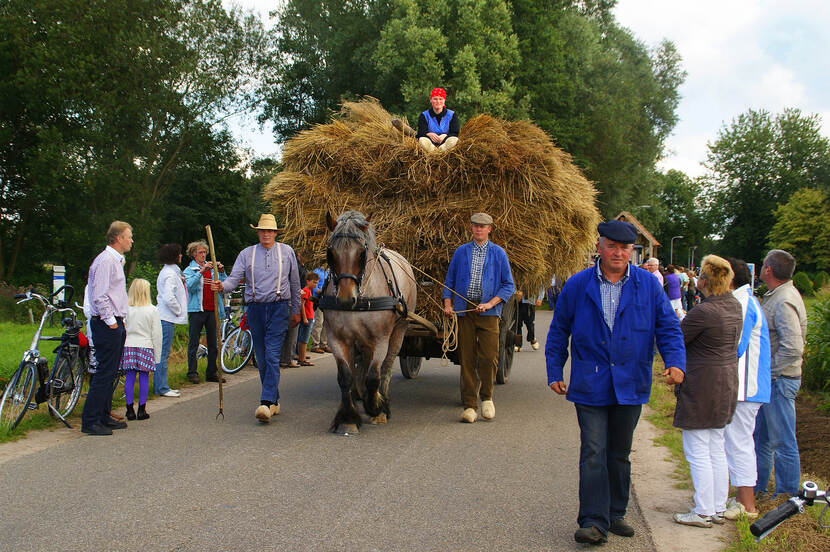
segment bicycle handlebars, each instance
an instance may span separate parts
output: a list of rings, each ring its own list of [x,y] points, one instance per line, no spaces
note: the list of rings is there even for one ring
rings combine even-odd
[[[806,506],[812,506],[816,501],[826,503],[820,515],[818,522],[824,528],[829,527],[823,523],[823,517],[828,508],[828,491],[820,491],[815,483],[811,481],[805,481],[799,495],[791,498],[774,510],[768,512],[750,526],[750,531],[757,543],[764,538],[780,524],[797,513],[803,513]]]

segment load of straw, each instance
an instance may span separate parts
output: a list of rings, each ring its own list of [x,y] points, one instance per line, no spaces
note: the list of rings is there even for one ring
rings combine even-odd
[[[373,99],[344,103],[341,112],[330,122],[300,133],[284,144],[283,169],[266,187],[263,194],[285,229],[280,237],[304,255],[307,267],[323,264],[327,245],[326,211],[335,217],[345,210],[358,210],[371,217],[379,243],[402,254],[411,264],[442,282],[455,247],[471,239],[469,217],[476,212],[487,212],[495,219],[491,239],[507,251],[517,289],[532,293],[547,287],[554,275],[562,279],[583,268],[595,244],[599,214],[594,205],[595,189],[572,162],[570,155],[557,148],[543,130],[526,121],[509,122],[481,114],[469,120],[460,131],[458,146],[446,152],[425,153],[414,138],[392,126],[392,116]],[[435,284],[419,289],[418,312],[434,321],[440,319],[441,287]]]

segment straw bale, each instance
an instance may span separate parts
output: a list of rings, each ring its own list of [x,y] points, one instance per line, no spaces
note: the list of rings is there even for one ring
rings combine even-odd
[[[481,210],[492,215],[496,224],[490,239],[506,249],[518,289],[533,292],[547,286],[554,275],[562,279],[584,267],[585,260],[594,248],[600,215],[594,204],[596,190],[572,162],[570,155],[555,146],[549,135],[528,121],[505,121],[484,114],[472,118],[460,130],[458,146],[446,152],[426,154],[414,139],[391,126],[392,116],[374,99],[345,103],[332,121],[299,133],[284,145],[283,169],[266,187],[263,194],[285,229],[281,238],[303,253],[309,266],[324,263],[327,240],[326,211],[335,216],[348,209],[358,210],[371,217],[379,241],[407,258],[414,266],[442,281],[455,247],[470,240],[469,216]],[[419,312],[434,320],[440,320],[440,285],[419,289]]]

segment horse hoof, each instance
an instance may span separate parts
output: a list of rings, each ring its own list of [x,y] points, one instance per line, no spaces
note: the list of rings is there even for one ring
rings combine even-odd
[[[382,413],[372,418],[371,417],[370,423],[377,425],[384,424],[388,423],[387,422],[387,417],[385,413]]]
[[[356,424],[341,424],[335,429],[334,433],[338,435],[346,436],[355,435],[359,434],[359,430]]]

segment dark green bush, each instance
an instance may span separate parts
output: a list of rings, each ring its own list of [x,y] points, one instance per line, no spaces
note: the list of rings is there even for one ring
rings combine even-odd
[[[815,391],[830,391],[830,291],[825,290],[817,293],[817,298],[813,305],[808,317],[808,327],[805,350],[803,376],[803,387]]]
[[[825,271],[818,271],[813,278],[814,290],[818,292],[830,283],[830,275]]]
[[[809,296],[813,294],[813,283],[810,278],[809,275],[804,272],[799,271],[794,274],[793,279],[793,283],[797,290],[804,296]]]

